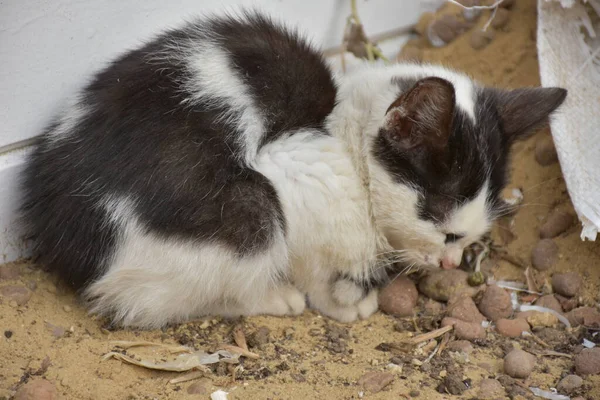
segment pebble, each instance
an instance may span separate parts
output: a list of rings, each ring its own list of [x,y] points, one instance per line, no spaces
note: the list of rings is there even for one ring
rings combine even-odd
[[[484,379],[480,382],[479,387],[478,398],[482,400],[493,400],[498,399],[505,398],[505,391],[502,385],[498,380],[494,379]]]
[[[524,331],[529,332],[530,328],[529,324],[526,320],[518,318],[512,320],[502,318],[496,321],[496,328],[497,332],[506,337],[520,337]]]
[[[574,297],[570,298],[557,294],[555,294],[555,297],[559,302],[564,312],[568,312],[572,310],[577,307],[578,303],[578,299]]]
[[[358,380],[358,384],[368,391],[372,393],[376,393],[382,390],[391,383],[392,383],[394,379],[394,375],[390,373],[386,372],[369,372],[364,375]]]
[[[553,238],[559,235],[564,232],[568,229],[574,224],[575,220],[574,215],[569,212],[558,210],[553,210],[549,215],[544,223],[539,230],[539,235],[541,239],[548,239]]]
[[[24,385],[19,388],[14,397],[14,400],[54,400],[58,398],[57,390],[54,385],[50,382],[44,379],[36,379],[30,381]]]
[[[508,353],[504,359],[504,372],[511,377],[519,379],[525,379],[530,375],[534,368],[536,360],[535,356],[520,349],[513,349]]]
[[[495,15],[493,21],[492,19],[491,26],[495,29],[500,29],[504,27],[508,24],[510,17],[510,13],[507,9],[503,8],[498,8]]]
[[[430,23],[427,30],[427,36],[431,44],[435,47],[441,47],[451,42],[459,35],[466,31],[471,25],[464,22],[462,22],[452,15],[445,15],[440,18]]]
[[[558,246],[550,239],[542,239],[537,243],[532,251],[531,257],[531,261],[534,268],[541,271],[545,271],[551,268],[556,262],[558,258]]]
[[[412,280],[404,276],[402,276],[395,279],[379,293],[379,306],[382,311],[388,314],[399,317],[407,317],[413,315],[413,311],[416,306],[418,296],[418,292],[416,287]]]
[[[450,325],[454,326],[454,333],[457,339],[462,339],[469,340],[484,339],[486,336],[485,330],[480,323],[467,322],[457,319],[449,317],[445,317],[441,322],[441,326],[444,327]]]
[[[476,30],[471,35],[469,41],[470,46],[475,50],[479,50],[487,46],[494,39],[494,35],[492,31],[488,31]]]
[[[566,314],[569,321],[574,328],[580,325],[586,325],[586,326],[594,324],[594,322],[600,320],[600,314],[595,308],[591,307],[580,307],[574,309]]]
[[[481,14],[481,10],[480,9],[468,8],[463,8],[462,10],[462,14],[465,19],[469,21],[472,21],[476,19]],[[481,0],[458,0],[460,3],[467,7],[479,6],[481,4]]]
[[[576,371],[578,375],[584,375],[582,376],[600,374],[600,347],[595,347],[590,349],[583,349],[579,354],[575,356],[574,362]]]
[[[10,300],[12,301],[8,301],[10,302],[8,303],[10,307],[15,308],[19,307],[18,306],[18,303],[14,300]]]
[[[576,375],[567,375],[558,383],[557,388],[560,393],[566,394],[570,394],[577,389],[583,385],[583,379]]]
[[[474,349],[472,345],[469,341],[465,340],[457,340],[452,342],[446,347],[450,351],[458,352],[462,352],[466,354],[470,354],[472,353]]]
[[[458,269],[454,269],[452,270],[438,270],[428,275],[419,282],[419,291],[429,298],[440,301],[447,302],[453,295],[460,294],[468,295],[472,297],[479,292],[479,288],[471,287],[468,283],[468,273]]]
[[[49,284],[49,285],[46,289],[49,293],[54,294],[56,294],[58,290],[56,286],[53,284]]]
[[[526,318],[526,320],[532,328],[548,327],[552,327],[556,326],[559,322],[558,318],[554,314],[545,312],[536,312]]]
[[[71,312],[72,310],[72,308],[68,305],[64,305],[63,308],[64,311],[67,312]]]
[[[264,326],[262,326],[252,335],[250,336],[248,344],[252,347],[259,347],[270,342],[270,331],[268,327]]]
[[[417,23],[414,28],[415,32],[419,34],[419,35],[423,35],[427,32],[428,27],[433,20],[435,16],[434,13],[430,12],[426,12],[422,13]]]
[[[21,273],[21,270],[18,266],[14,265],[1,265],[0,268],[0,281],[7,280],[16,280],[20,277]]]
[[[545,307],[553,310],[559,313],[563,312],[562,308],[558,300],[552,295],[544,295],[539,298],[535,301],[535,305]]]
[[[11,330],[8,330],[4,331],[4,336],[8,339],[9,339],[13,336],[13,332]]]
[[[516,2],[516,0],[504,0],[503,2],[499,4],[500,7],[505,8],[511,8]]]
[[[445,377],[443,382],[436,388],[439,393],[449,393],[453,395],[460,395],[469,388],[466,385],[463,381],[462,376],[453,374],[450,374]]]
[[[206,380],[201,380],[191,384],[187,389],[187,393],[190,394],[198,394],[202,395],[207,394],[206,384]]]
[[[556,163],[558,160],[556,149],[551,136],[546,136],[536,142],[535,149],[535,161],[542,166],[548,166]]]
[[[8,299],[17,303],[18,306],[21,306],[27,303],[31,297],[31,292],[26,288],[22,286],[16,286],[10,285],[12,286],[5,286],[0,289],[0,294]]]
[[[436,316],[440,315],[444,312],[444,308],[445,308],[444,304],[432,299],[428,298],[427,298],[423,306],[423,309],[426,315],[432,316]]]
[[[481,324],[485,319],[485,318],[479,311],[473,300],[470,296],[463,296],[459,295],[451,298],[448,303],[448,316],[454,318],[459,319],[463,321],[470,322],[476,322]]]
[[[493,321],[503,318],[508,318],[513,312],[512,304],[510,296],[506,290],[495,285],[490,285],[484,293],[479,305],[479,309],[483,315]]]
[[[583,282],[581,275],[575,272],[569,272],[565,273],[554,274],[552,277],[552,286],[555,292],[561,295],[568,297],[572,297],[576,295],[581,287]]]
[[[48,330],[50,330],[53,336],[57,338],[61,338],[65,335],[66,331],[65,329],[59,326],[57,326],[49,322],[46,322],[46,326]]]

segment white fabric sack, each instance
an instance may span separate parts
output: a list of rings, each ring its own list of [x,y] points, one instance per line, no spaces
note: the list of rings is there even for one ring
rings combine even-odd
[[[600,0],[538,0],[538,51],[542,86],[557,86],[566,88],[569,92],[567,100],[551,121],[551,130],[568,190],[575,209],[582,224],[581,239],[595,240],[600,227]]]

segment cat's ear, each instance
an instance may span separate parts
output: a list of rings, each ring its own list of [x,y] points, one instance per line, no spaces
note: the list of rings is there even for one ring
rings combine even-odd
[[[522,139],[535,132],[535,129],[547,122],[550,114],[558,108],[564,101],[567,95],[567,90],[560,88],[523,88],[512,90],[507,90],[491,89],[499,115],[501,119],[505,133],[511,140]]]
[[[417,81],[415,85],[403,94],[389,106],[380,133],[390,145],[400,151],[404,151],[423,146],[431,150],[442,151],[446,148],[451,129],[453,114],[455,106],[455,93],[453,85],[449,81],[439,78],[431,77]]]

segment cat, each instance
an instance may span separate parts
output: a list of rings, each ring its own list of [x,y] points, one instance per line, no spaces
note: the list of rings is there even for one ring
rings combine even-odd
[[[367,318],[378,309],[377,294],[394,263],[421,268],[455,268],[461,261],[463,249],[487,233],[493,220],[505,210],[500,194],[506,183],[511,144],[535,131],[567,97],[562,88],[524,88],[509,90],[486,87],[460,73],[441,66],[421,64],[365,65],[350,75],[334,75],[318,49],[296,31],[260,12],[246,11],[238,15],[205,16],[164,32],[140,47],[125,53],[101,70],[44,132],[27,162],[23,178],[23,215],[41,261],[79,291],[92,312],[111,317],[114,323],[125,327],[156,328],[202,316],[299,315],[308,307],[343,323]]]

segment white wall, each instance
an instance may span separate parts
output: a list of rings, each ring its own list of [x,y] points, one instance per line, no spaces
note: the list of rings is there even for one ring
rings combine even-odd
[[[23,255],[23,244],[18,238],[18,227],[15,221],[14,210],[17,204],[16,177],[22,165],[23,151],[1,155],[16,143],[38,135],[67,97],[83,84],[88,76],[117,54],[136,45],[162,28],[176,26],[185,18],[197,14],[223,11],[226,4],[230,9],[239,5],[260,7],[280,19],[297,26],[325,48],[341,43],[343,27],[350,10],[350,0],[227,0],[181,0],[169,3],[163,0],[5,0],[0,3],[0,58],[2,65],[0,72],[0,262],[12,260]],[[376,34],[414,23],[424,4],[417,1],[403,0],[359,0],[359,12],[369,34]]]

